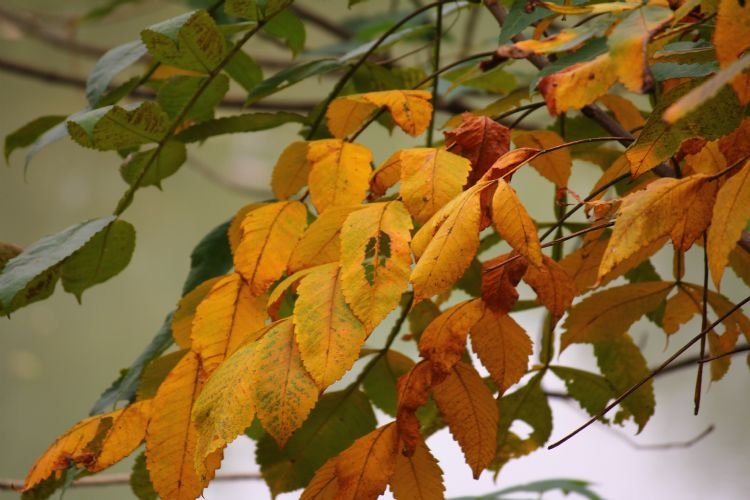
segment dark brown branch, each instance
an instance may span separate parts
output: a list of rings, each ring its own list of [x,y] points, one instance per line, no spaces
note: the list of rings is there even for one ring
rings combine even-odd
[[[341,39],[348,40],[352,38],[352,33],[335,23],[322,16],[319,14],[297,4],[293,4],[288,8],[302,19],[308,21],[329,33]]]

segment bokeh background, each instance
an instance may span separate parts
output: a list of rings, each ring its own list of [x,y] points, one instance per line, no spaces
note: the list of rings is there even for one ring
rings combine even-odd
[[[157,331],[166,313],[175,306],[188,268],[190,251],[203,235],[247,203],[269,198],[268,183],[271,169],[283,146],[296,138],[294,126],[268,132],[214,139],[190,150],[190,159],[178,174],[163,182],[163,191],[151,188],[141,190],[125,216],[137,229],[137,246],[130,266],[117,277],[84,293],[82,304],[60,290],[49,299],[17,311],[9,318],[0,318],[0,478],[23,478],[36,457],[61,433],[87,415],[92,404],[123,368],[128,366]],[[694,369],[680,370],[656,379],[657,414],[638,437],[633,426],[610,429],[596,424],[555,451],[542,450],[507,465],[495,481],[488,472],[474,482],[458,447],[445,430],[427,440],[444,469],[448,497],[477,495],[529,481],[556,478],[581,478],[595,483],[593,489],[606,499],[742,499],[750,488],[750,378],[744,357],[737,356],[726,378],[705,391],[700,416],[692,416]],[[126,186],[118,175],[118,156],[84,150],[66,139],[43,150],[24,169],[24,152],[15,152],[8,167],[0,167],[0,241],[26,245],[81,221],[110,214]],[[33,11],[40,26],[50,27],[104,3],[91,0],[0,0],[0,62],[13,62],[84,78],[94,62],[92,58],[60,49],[27,34],[8,14]],[[0,71],[0,133],[2,137],[40,115],[72,113],[85,105],[83,89],[4,71]],[[102,21],[54,28],[57,34],[93,47],[109,47],[135,39],[141,28],[185,11],[183,2],[147,0],[124,6]],[[698,331],[697,322],[666,343],[665,336],[647,322],[637,322],[630,334],[645,348],[652,367]],[[216,482],[204,493],[208,499],[271,498],[262,481]],[[552,189],[531,171],[513,179],[533,214],[548,218],[550,196],[534,196]],[[587,419],[575,403],[554,400],[554,441]],[[241,439],[228,449],[222,471],[256,472],[252,442]],[[65,499],[132,499],[128,486],[68,490]],[[364,137],[380,162],[401,143],[402,138],[377,132]],[[590,347],[569,348],[559,363],[590,363]],[[574,181],[586,187],[597,172],[592,166],[576,165]],[[540,322],[537,314],[529,313],[518,316],[534,338]],[[311,8],[346,9],[345,0],[301,3]],[[295,88],[288,97],[307,98],[325,91],[325,81],[320,89]],[[732,279],[724,292],[745,296],[747,290]],[[713,431],[693,444],[688,443],[713,425]],[[16,493],[0,492],[0,499],[18,498]],[[116,467],[114,472],[128,472],[129,462]],[[394,347],[411,353],[405,342]],[[297,498],[298,491],[280,498]]]

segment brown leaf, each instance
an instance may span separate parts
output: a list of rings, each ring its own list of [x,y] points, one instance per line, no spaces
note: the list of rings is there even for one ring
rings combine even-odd
[[[486,116],[477,116],[465,112],[461,116],[462,122],[455,130],[444,132],[446,145],[451,151],[469,160],[472,166],[466,185],[473,185],[478,181],[497,159],[507,153],[510,147],[510,129]]]
[[[488,309],[481,318],[471,329],[471,341],[473,350],[481,362],[487,369],[492,379],[498,384],[501,395],[511,386],[520,380],[527,370],[529,358],[532,353],[532,342],[526,331],[507,314],[499,314]]]
[[[555,184],[559,188],[567,186],[572,167],[572,159],[568,148],[564,148],[553,151],[543,153],[530,161],[530,165],[538,171],[541,175]],[[537,130],[526,132],[515,132],[513,135],[513,141],[518,147],[522,147],[541,150],[547,149],[564,144],[564,140],[555,132],[546,130]]]
[[[543,258],[543,265],[539,267],[529,266],[524,276],[524,281],[532,287],[537,294],[539,300],[552,314],[555,323],[560,319],[572,302],[576,295],[575,283],[562,266],[546,255]]]
[[[513,252],[490,259],[482,264],[482,299],[487,307],[500,314],[509,312],[519,297],[516,287],[527,270],[528,262]]]
[[[396,499],[409,500],[438,500],[444,498],[444,488],[441,469],[422,438],[417,443],[412,454],[406,455],[402,453],[397,454],[394,472],[390,479],[390,487]]]
[[[398,435],[395,423],[391,423],[377,429],[357,440],[346,450],[340,454],[336,460],[336,474],[338,481],[337,499],[365,500],[370,499],[375,499],[384,492],[395,469],[398,446]]]

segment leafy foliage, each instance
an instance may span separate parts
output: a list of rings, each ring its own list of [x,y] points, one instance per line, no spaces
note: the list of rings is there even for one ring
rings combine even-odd
[[[598,3],[512,2],[509,16],[497,2],[437,2],[414,10],[354,46],[354,38],[328,49],[328,56],[306,50],[305,23],[289,1],[229,0],[209,11],[195,10],[144,29],[139,40],[111,49],[93,68],[86,90],[90,107],[65,118],[45,115],[6,137],[5,156],[27,146],[32,154],[64,134],[85,148],[119,153],[126,189],[113,214],[83,222],[21,249],[0,244],[0,312],[7,314],[51,295],[58,280],[80,300],[85,290],[118,274],[128,263],[135,244],[135,228],[122,218],[140,188],[162,185],[189,157],[188,145],[216,137],[300,124],[303,138],[280,150],[270,181],[274,199],[247,205],[198,243],[183,293],[154,340],[102,397],[90,415],[60,436],[29,470],[25,493],[44,495],[76,470],[98,473],[145,443],[145,455],[137,461],[132,482],[139,497],[196,498],[212,478],[227,444],[253,426],[261,472],[273,495],[305,487],[302,498],[376,498],[389,486],[397,498],[443,498],[442,470],[424,440],[433,431],[447,426],[475,477],[543,447],[552,434],[552,413],[544,384],[551,374],[563,381],[568,395],[595,419],[618,424],[631,419],[641,431],[656,409],[651,370],[631,331],[645,317],[671,336],[699,314],[703,327],[680,352],[702,339],[701,361],[710,357],[711,380],[722,379],[741,336],[750,342],[750,320],[740,309],[748,298],[723,296],[719,288],[728,274],[749,280],[750,156],[748,6],[735,0],[720,0],[714,26],[712,6],[697,2]],[[306,113],[246,111],[215,117],[234,81],[251,107],[304,80],[335,77],[330,94]],[[447,61],[438,49],[448,43],[441,19],[472,8],[498,21],[500,47]],[[249,43],[262,33],[304,60],[265,77]],[[555,205],[552,221],[530,209],[531,193],[513,178],[522,169],[539,173]],[[394,151],[375,151],[359,136],[376,123],[413,141]],[[435,139],[436,112],[453,97],[481,97],[470,111],[449,119],[444,141]],[[534,307],[546,316],[539,358],[532,361],[534,335],[513,320],[513,312]],[[519,491],[563,490],[597,498],[582,481],[554,480],[495,492],[488,499]],[[574,344],[591,344],[599,373],[551,360]],[[435,46],[430,67],[413,67],[394,55],[413,44]],[[571,188],[571,177],[585,161],[602,167],[601,177],[587,179],[583,197]],[[120,73],[147,55],[153,61],[140,78],[107,92]],[[686,254],[705,253],[704,280],[694,283],[684,268]],[[406,324],[421,359],[413,359],[392,346]],[[656,272],[651,259],[658,252],[672,252],[675,264],[671,278]],[[154,99],[131,103],[127,96],[142,85],[155,89]],[[373,332],[391,327],[384,345],[369,347]],[[539,72],[517,71],[516,59],[528,59]],[[634,104],[633,93],[648,93],[652,104]],[[532,427],[527,437],[518,434],[515,421]],[[374,406],[388,415],[385,423],[375,420]],[[617,403],[621,410],[610,420],[604,416]],[[583,207],[589,218],[570,219]],[[442,77],[453,84],[443,93]]]

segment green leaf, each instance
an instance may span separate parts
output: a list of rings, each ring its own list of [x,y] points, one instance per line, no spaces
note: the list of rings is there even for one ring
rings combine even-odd
[[[580,405],[589,415],[593,416],[599,414],[606,406],[608,402],[616,397],[612,387],[606,379],[600,375],[575,368],[560,366],[553,366],[551,369],[553,373],[565,382],[568,395],[577,401]]]
[[[174,140],[168,140],[161,149],[157,147],[141,152],[131,153],[120,168],[120,173],[123,179],[131,186],[138,184],[139,188],[152,185],[161,188],[161,180],[175,174],[186,160],[186,148],[184,143]]]
[[[160,88],[157,96],[157,100],[161,108],[169,117],[174,119],[182,114],[189,104],[190,106],[185,117],[197,122],[208,120],[214,118],[214,108],[220,103],[229,89],[229,78],[225,75],[219,74],[211,80],[207,77],[177,76],[169,78]],[[205,84],[205,88],[201,89]]]
[[[67,292],[74,294],[79,301],[84,291],[91,286],[105,281],[122,271],[130,261],[135,245],[135,229],[130,223],[117,219],[92,237],[85,245],[65,260],[61,268],[61,279],[63,287]]]
[[[6,136],[4,144],[4,154],[6,163],[8,163],[10,156],[15,149],[26,147],[32,144],[40,138],[43,134],[62,122],[67,117],[58,115],[47,115],[35,119]]]
[[[246,52],[239,50],[232,56],[224,68],[224,71],[234,80],[238,83],[248,92],[263,80],[263,74],[262,69]]]
[[[9,261],[0,276],[0,313],[7,314],[34,301],[44,299],[51,294],[59,274],[60,265],[69,257],[84,246],[89,240],[115,220],[115,216],[109,216],[84,222],[70,227],[59,233],[45,237],[24,249],[24,251]]]
[[[648,376],[650,372],[641,351],[635,344],[629,335],[625,334],[607,341],[594,344],[594,353],[601,371],[617,395],[623,393],[635,384]],[[649,380],[635,392],[622,401],[620,410],[614,419],[615,423],[619,423],[632,416],[640,432],[653,414],[655,409],[655,400],[653,388],[653,381]]]
[[[500,414],[500,421],[498,427],[498,449],[496,457],[489,468],[498,472],[509,460],[528,454],[544,445],[550,437],[552,430],[552,414],[546,397],[541,388],[542,373],[539,373],[529,380],[527,384],[516,391],[501,398],[498,402]],[[521,420],[531,426],[532,431],[526,438],[522,438],[510,430],[512,423],[517,420]]]
[[[500,45],[511,43],[511,39],[536,22],[544,18],[555,14],[544,7],[537,6],[530,12],[526,12],[527,0],[515,0],[512,5],[506,17],[506,20],[502,27],[498,43]]]
[[[293,0],[227,0],[225,4],[225,11],[230,15],[252,20],[261,20],[272,16],[286,8]]]
[[[87,79],[86,86],[86,96],[90,106],[93,108],[97,107],[113,80],[119,73],[139,60],[147,53],[145,45],[140,41],[132,41],[113,48],[108,51],[98,60]]]
[[[590,500],[605,500],[589,488],[590,482],[582,480],[570,479],[561,478],[563,479],[551,479],[538,481],[506,488],[482,496],[462,497],[455,497],[447,500],[509,500],[516,497],[507,497],[508,494],[523,492],[538,493],[540,499],[544,493],[558,490],[566,496],[572,492],[577,494]]]
[[[134,495],[140,500],[155,500],[159,497],[152,485],[146,463],[145,452],[141,452],[137,457],[134,462],[130,478],[130,485]]]
[[[67,123],[68,131],[71,137],[82,146],[102,150],[120,150],[132,148],[143,144],[160,142],[166,134],[170,125],[168,117],[155,102],[146,101],[131,111],[119,106],[111,106],[92,110],[70,118]]]
[[[292,85],[310,77],[322,75],[343,68],[346,63],[333,58],[328,58],[310,61],[286,68],[266,79],[250,91],[245,104],[249,105],[267,96],[280,91]]]
[[[306,121],[304,116],[294,113],[287,112],[269,113],[259,112],[257,113],[248,113],[211,120],[194,125],[182,131],[176,135],[176,139],[187,143],[201,141],[213,136],[232,133],[252,132],[274,128],[284,124],[293,122],[302,123]]]
[[[295,57],[303,50],[306,38],[306,33],[304,24],[294,13],[288,10],[284,10],[273,17],[264,25],[263,30],[267,33],[283,41],[289,48]]]
[[[306,486],[317,470],[329,459],[347,448],[358,438],[373,430],[376,425],[376,420],[368,399],[362,392],[355,390],[346,390],[323,395],[303,425],[293,434],[282,450],[270,435],[265,435],[258,441],[256,455],[262,474],[274,497],[280,493],[294,490]]]
[[[535,88],[539,80],[545,76],[555,73],[573,65],[582,62],[590,61],[608,50],[606,42],[606,38],[595,38],[589,41],[579,49],[571,53],[562,55],[536,73],[533,77],[530,88]]]
[[[444,78],[452,83],[451,89],[459,85],[466,87],[483,90],[490,93],[497,94],[502,94],[509,93],[517,87],[516,78],[501,65],[483,72],[476,64],[445,73]]]
[[[183,69],[206,73],[210,73],[220,64],[227,52],[227,45],[224,37],[207,11],[199,10],[176,17],[149,27],[141,32],[141,38],[151,55],[159,62]]]
[[[397,401],[397,394],[396,385],[399,378],[410,370],[415,364],[412,359],[397,351],[392,350],[388,350],[384,356],[380,356],[371,369],[363,381],[363,389],[372,402],[380,409],[389,415],[396,417]]]
[[[719,70],[717,61],[711,61],[713,62],[688,64],[670,63],[656,63],[651,66],[651,71],[655,80],[661,82],[669,79],[680,78],[699,78],[707,76]]]
[[[226,274],[233,267],[232,256],[228,236],[231,219],[217,226],[204,236],[194,248],[190,256],[190,271],[183,286],[182,295],[184,296],[201,283],[214,277]]]

